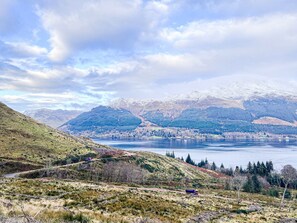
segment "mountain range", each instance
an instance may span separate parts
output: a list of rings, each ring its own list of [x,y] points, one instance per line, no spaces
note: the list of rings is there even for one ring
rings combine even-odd
[[[256,134],[260,133],[278,135],[297,135],[297,101],[295,97],[272,95],[267,96],[255,96],[247,98],[221,98],[208,96],[197,98],[193,97],[165,100],[156,100],[142,101],[122,99],[113,102],[108,106],[99,106],[88,112],[85,112],[61,126],[62,130],[76,134],[90,136],[124,135],[129,132],[129,137],[133,136],[137,137],[145,132],[150,132],[149,136],[160,136],[160,131],[170,132],[171,137],[176,136],[177,130],[190,130],[195,135],[203,134],[222,135],[232,133],[237,133]]]
[[[277,219],[281,222],[292,222],[288,217],[293,216],[294,201],[288,198],[281,212],[278,212],[280,199],[266,192],[275,186],[277,192],[282,189],[265,181],[268,189],[262,189],[261,194],[249,191],[241,194],[240,190],[225,186],[243,179],[244,175],[234,177],[225,175],[223,171],[234,173],[232,169],[222,167],[218,169],[214,163],[208,164],[203,168],[195,166],[189,155],[184,162],[182,158],[176,158],[173,152],[165,156],[149,152],[125,151],[93,143],[88,139],[74,137],[37,122],[31,118],[19,113],[0,103],[0,177],[1,203],[0,222],[188,222],[204,222],[210,220],[209,216],[220,216],[226,222],[246,222],[250,218],[255,222],[271,222]],[[83,123],[97,131],[102,127],[106,126],[108,132],[113,128],[123,132],[134,131],[130,129],[149,128],[142,125],[149,122],[125,109],[100,106],[87,112],[68,122],[79,126]],[[249,115],[244,113],[237,118],[244,119],[250,119]],[[255,202],[261,204],[258,209],[254,210]],[[155,220],[147,221],[147,216]],[[187,113],[185,117],[192,117]],[[150,128],[157,128],[153,124]],[[278,174],[276,179],[281,179]],[[239,183],[249,182],[246,180]]]
[[[82,113],[82,111],[72,110],[64,110],[60,109],[56,110],[46,109],[39,109],[35,110],[28,110],[23,113],[28,116],[39,122],[43,123],[54,128],[56,128],[60,126],[66,122],[76,117],[80,114]]]
[[[21,176],[33,177],[44,176],[46,168],[47,176],[51,173],[53,177],[66,179],[65,178],[86,180],[90,175],[95,176],[102,172],[103,165],[108,162],[115,163],[120,162],[119,168],[124,168],[121,166],[129,165],[129,171],[134,171],[135,167],[140,171],[144,171],[151,174],[153,180],[162,175],[161,180],[168,176],[181,177],[185,177],[192,179],[206,180],[212,177],[213,171],[203,171],[198,168],[189,165],[183,161],[152,153],[144,152],[129,152],[94,143],[90,140],[84,138],[72,136],[35,121],[31,118],[13,110],[4,104],[0,102],[0,176],[10,174],[18,173],[28,174]],[[116,127],[122,126],[123,122],[135,122],[135,126],[139,124],[137,119],[130,120],[129,112],[122,110],[118,110],[121,114],[120,120],[114,123]],[[110,110],[101,106],[91,111],[95,112],[103,112],[110,113]],[[80,166],[85,164],[85,168]],[[85,161],[90,159],[92,162]],[[116,121],[109,119],[108,121]]]

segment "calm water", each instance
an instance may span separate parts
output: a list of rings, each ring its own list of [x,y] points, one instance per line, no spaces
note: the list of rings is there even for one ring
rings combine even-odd
[[[253,162],[262,161],[273,161],[276,169],[279,169],[286,164],[290,164],[297,168],[297,142],[265,142],[245,141],[237,142],[239,141],[219,142],[204,142],[192,140],[104,140],[94,139],[97,143],[108,145],[116,148],[134,151],[149,151],[165,155],[166,151],[170,152],[174,151],[176,156],[185,158],[189,153],[192,159],[198,162],[202,159],[207,158],[210,162],[214,161],[219,166],[222,162],[225,167],[235,167],[236,165],[245,167],[249,161]]]

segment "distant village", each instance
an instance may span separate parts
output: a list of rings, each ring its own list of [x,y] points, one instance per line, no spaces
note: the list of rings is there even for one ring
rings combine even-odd
[[[196,129],[178,128],[173,128],[151,127],[139,127],[133,131],[121,131],[115,130],[102,133],[90,132],[85,132],[81,135],[92,138],[117,139],[171,139],[189,139],[205,141],[210,140],[254,140],[273,141],[277,141],[284,142],[297,140],[297,135],[281,135],[262,132],[258,133],[238,132],[229,132],[221,134],[203,134],[198,132],[200,131]]]

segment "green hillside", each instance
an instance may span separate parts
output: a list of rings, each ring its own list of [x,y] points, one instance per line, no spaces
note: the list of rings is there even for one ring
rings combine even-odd
[[[90,162],[80,162],[67,165],[25,172],[21,174],[21,177],[28,178],[39,178],[46,177],[81,180],[85,181],[104,182],[133,183],[151,185],[169,185],[167,184],[181,185],[185,183],[204,185],[211,180],[216,181],[218,178],[225,177],[225,175],[220,175],[213,171],[199,168],[188,164],[183,161],[165,156],[149,152],[129,152],[110,148],[104,152],[98,151],[98,157]]]
[[[143,117],[147,120],[162,127],[171,127],[197,129],[200,133],[211,134],[222,134],[226,132],[243,132],[250,133],[265,132],[277,134],[297,134],[297,127],[293,126],[289,126],[262,124],[254,124],[253,121],[259,118],[267,116],[284,120],[290,122],[294,122],[296,114],[294,114],[295,109],[294,104],[287,107],[279,102],[278,103],[279,107],[284,107],[280,109],[275,105],[270,107],[269,102],[265,108],[265,103],[261,101],[259,102],[250,101],[245,103],[250,110],[245,110],[237,108],[224,108],[212,107],[205,109],[186,109],[178,116],[174,118],[167,117],[162,113],[158,111],[154,112],[151,111],[144,114]]]
[[[53,162],[57,160],[64,159],[69,156],[79,156],[94,152],[82,141],[42,124],[35,122],[34,120],[11,109],[2,103],[0,103],[0,157],[2,160],[1,165],[5,168],[1,168],[1,171],[4,172],[21,169],[29,169],[42,166],[50,160]]]
[[[171,103],[165,101],[156,103],[149,106],[140,103],[138,107],[133,104],[122,104],[123,107],[114,107],[99,106],[69,121],[59,129],[78,135],[82,135],[92,137],[106,137],[106,135],[120,137],[139,137],[138,127],[155,126],[166,128],[181,128],[192,129],[201,134],[214,134],[221,135],[225,133],[241,133],[254,134],[264,132],[273,134],[290,135],[297,135],[297,116],[296,112],[297,106],[297,101],[284,98],[275,98],[257,98],[243,101],[242,107],[223,107],[221,105],[203,106],[199,106],[193,101],[180,102],[176,101],[173,108]],[[157,133],[152,132],[153,135]]]
[[[64,166],[60,169],[55,167],[50,174],[54,177],[57,175],[74,179],[88,179],[88,176],[95,173],[100,179],[105,180],[103,176],[99,174],[106,168],[116,168],[114,172],[122,171],[122,166],[134,171],[144,171],[148,181],[175,180],[170,177],[175,176],[177,181],[182,178],[195,179],[203,180],[209,178],[210,176],[181,161],[152,153],[137,152],[133,153],[111,148],[73,137],[42,124],[36,122],[32,119],[13,110],[1,103],[0,106],[0,160],[1,170],[0,174],[16,172],[43,168],[49,161],[54,165],[64,165],[68,163],[74,163],[74,165]],[[81,158],[87,156],[98,157],[92,163],[87,165],[87,168],[82,164],[78,162]],[[106,163],[110,163],[110,166],[105,166]],[[66,174],[60,174],[66,172]]]
[[[79,132],[88,131],[99,133],[108,131],[112,130],[125,131],[133,130],[141,124],[141,120],[135,116],[129,111],[124,109],[116,109],[109,107],[103,106],[99,106],[91,110],[91,111],[83,113],[77,117],[69,121],[62,126],[61,129],[71,132],[75,133]]]
[[[181,222],[291,222],[286,219],[296,219],[296,204],[295,199],[296,191],[290,188],[293,197],[287,197],[281,212],[279,208],[280,196],[272,197],[268,192],[273,189],[278,191],[283,190],[272,185],[263,188],[261,193],[247,193],[241,192],[240,201],[238,197],[239,192],[229,185],[236,182],[222,173],[202,168],[188,164],[181,160],[148,152],[133,152],[110,148],[72,137],[41,124],[9,108],[0,103],[0,165],[1,169],[0,175],[4,173],[23,172],[14,175],[15,179],[0,178],[0,202],[0,222],[41,222],[48,223],[53,222],[133,222],[138,223],[145,222],[149,223],[166,222],[170,223]],[[73,158],[78,158],[83,156],[94,156],[92,160],[79,162]],[[184,189],[194,189],[198,192],[198,196],[188,195]],[[45,165],[48,160],[56,161],[54,166]]]

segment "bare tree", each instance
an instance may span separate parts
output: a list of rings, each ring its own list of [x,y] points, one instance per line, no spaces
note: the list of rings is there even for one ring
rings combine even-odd
[[[288,185],[293,182],[293,181],[297,179],[297,172],[295,168],[293,166],[289,165],[285,165],[281,171],[281,174],[283,182],[285,185],[285,186],[282,198],[280,205],[282,208],[284,200],[286,191],[287,191]]]
[[[44,169],[45,167],[45,171],[47,178],[50,174],[50,170],[51,172],[53,165],[52,167],[52,163],[51,159],[48,159],[46,163]]]
[[[116,167],[113,162],[109,162],[105,164],[104,165],[102,171],[102,176],[103,180],[105,180],[109,182],[113,181],[113,176],[115,172],[115,167]]]
[[[102,172],[102,179],[107,181],[110,182],[119,182],[138,183],[144,183],[146,177],[148,173],[149,172],[145,170],[138,166],[134,164],[121,161],[117,162],[109,162],[103,165]]]
[[[239,173],[236,172],[234,176],[231,181],[233,188],[235,188],[237,192],[237,195],[238,203],[240,203],[240,192],[242,189],[244,184],[246,183],[247,177],[239,174]]]

